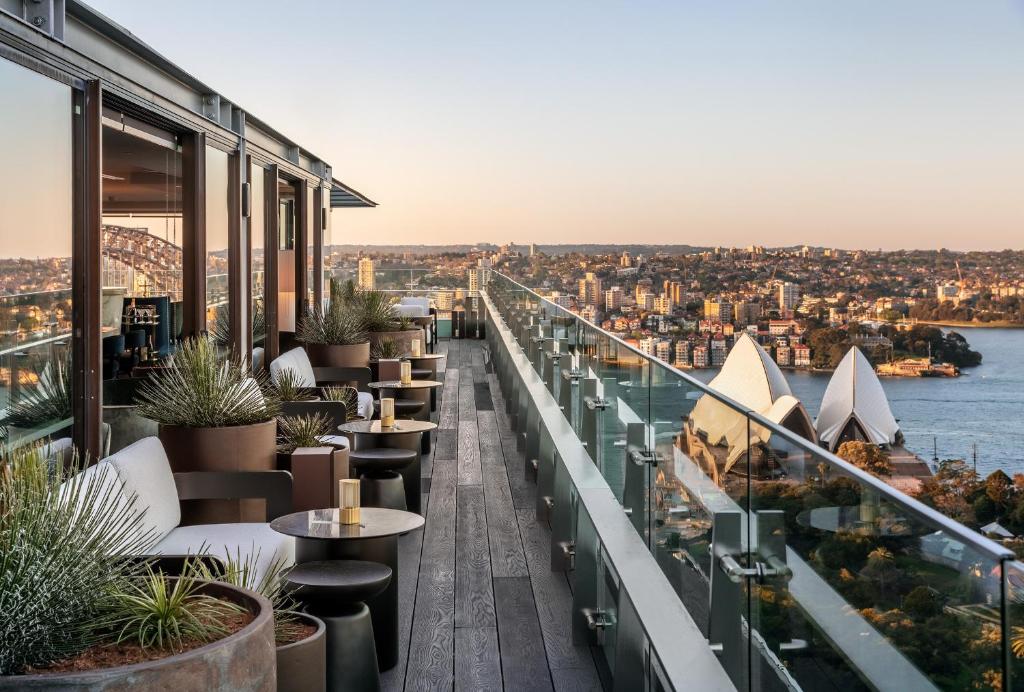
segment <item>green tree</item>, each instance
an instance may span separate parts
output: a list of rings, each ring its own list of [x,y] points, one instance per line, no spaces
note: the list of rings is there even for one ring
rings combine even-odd
[[[889,454],[876,445],[860,441],[849,441],[842,443],[837,453],[839,457],[876,476],[891,476],[892,468]]]

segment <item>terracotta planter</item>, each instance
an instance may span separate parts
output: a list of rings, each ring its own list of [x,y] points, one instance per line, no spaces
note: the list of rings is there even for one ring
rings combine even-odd
[[[157,660],[113,668],[71,673],[45,673],[15,676],[0,676],[0,691],[13,690],[71,691],[102,690],[106,692],[126,692],[134,690],[207,690],[215,692],[274,692],[277,682],[273,612],[271,603],[255,593],[226,584],[213,582],[202,585],[201,591],[206,594],[229,599],[245,607],[255,616],[253,621],[241,630],[223,639],[189,651]]]
[[[276,466],[276,420],[272,420],[251,425],[199,428],[160,425],[158,434],[174,472],[205,471],[259,471],[274,470]],[[264,500],[199,500],[182,502],[182,525],[214,523],[262,522],[266,520]]]
[[[382,341],[390,339],[396,343],[403,354],[409,354],[411,351],[411,344],[414,339],[420,339],[421,352],[426,352],[425,331],[420,328],[406,330],[382,332],[371,332],[369,336],[371,349]]]
[[[348,345],[326,344],[303,344],[312,365],[316,367],[368,367],[370,355],[370,341]]]
[[[326,626],[320,619],[310,615],[293,611],[289,613],[300,620],[317,628],[316,632],[304,640],[277,647],[277,692],[324,692],[326,688]]]

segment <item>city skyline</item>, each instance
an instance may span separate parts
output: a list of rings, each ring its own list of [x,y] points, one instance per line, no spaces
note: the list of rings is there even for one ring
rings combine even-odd
[[[336,242],[542,242],[554,236],[565,242],[633,241],[703,245],[836,245],[842,247],[993,249],[1020,247],[1024,202],[1018,194],[1024,139],[1019,123],[1024,115],[1024,11],[1019,3],[875,2],[846,6],[793,2],[780,6],[562,5],[481,6],[457,3],[409,3],[290,7],[288,17],[301,32],[282,36],[278,23],[264,20],[280,10],[266,3],[183,4],[183,12],[168,14],[144,3],[100,0],[96,8],[133,29],[158,50],[187,66],[205,66],[198,76],[212,86],[231,84],[230,96],[265,119],[291,122],[290,137],[315,144],[318,154],[345,166],[346,180],[381,203],[376,210],[353,210],[335,219]],[[295,78],[291,61],[324,60],[323,79],[314,84]],[[229,43],[217,29],[218,19],[245,26],[248,45]],[[215,20],[198,27],[189,22],[190,6]],[[321,107],[310,110],[296,106],[314,88]]]

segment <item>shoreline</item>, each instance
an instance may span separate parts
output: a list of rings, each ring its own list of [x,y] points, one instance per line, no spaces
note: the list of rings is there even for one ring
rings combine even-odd
[[[932,326],[955,328],[970,328],[993,329],[1024,329],[1024,324],[1013,322],[1001,321],[982,323],[984,322],[941,321],[933,321],[917,320],[916,324]]]

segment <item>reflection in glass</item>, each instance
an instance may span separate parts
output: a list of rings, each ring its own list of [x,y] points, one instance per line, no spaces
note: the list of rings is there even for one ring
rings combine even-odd
[[[16,96],[16,104],[0,109],[0,149],[3,153],[3,165],[0,169],[0,411],[7,440],[71,435],[70,342],[72,311],[71,277],[72,231],[72,89],[0,58],[0,93]]]
[[[265,171],[261,166],[251,163],[249,172],[250,190],[250,261],[251,283],[251,314],[252,344],[254,349],[264,347],[266,339],[265,306],[265,240],[266,226],[264,218],[265,212],[264,206],[265,202],[264,183]],[[254,366],[259,365],[253,357]]]
[[[322,274],[324,303],[329,302],[331,290],[330,283],[332,260],[331,214],[330,201],[330,188],[323,188],[321,197],[323,210],[322,212],[324,223],[322,230],[322,255],[323,261]]]
[[[231,343],[229,313],[230,287],[228,265],[229,219],[228,186],[228,154],[212,147],[206,147],[206,312],[207,330],[222,347],[229,348]]]
[[[312,305],[314,298],[315,277],[314,270],[314,254],[315,250],[314,241],[314,228],[319,222],[314,219],[314,190],[307,186],[306,189],[306,227],[305,231],[306,237],[306,251],[304,264],[307,278],[306,281],[307,288],[306,305]]]

